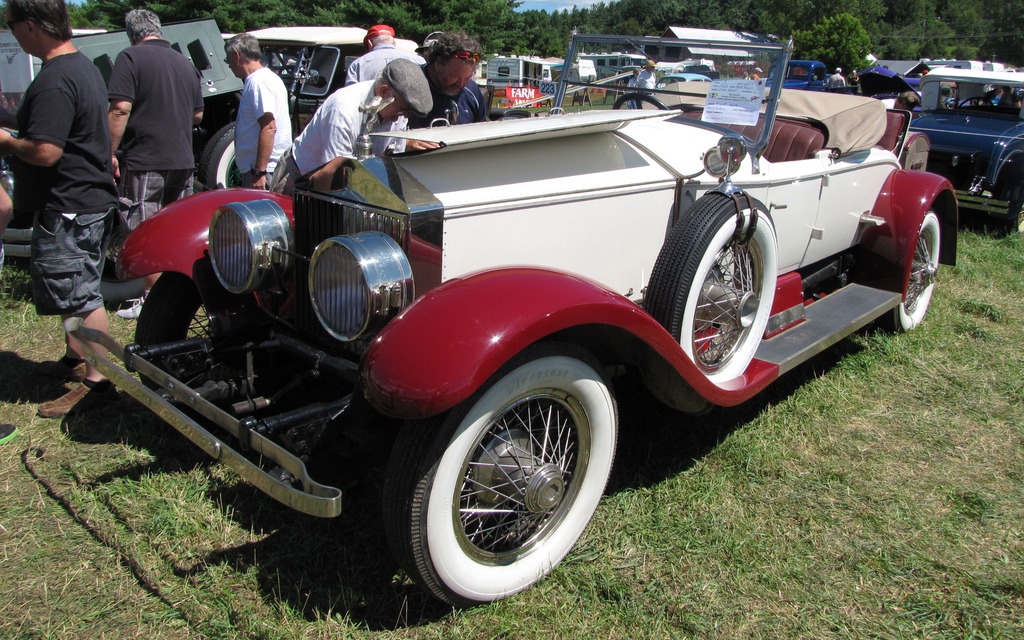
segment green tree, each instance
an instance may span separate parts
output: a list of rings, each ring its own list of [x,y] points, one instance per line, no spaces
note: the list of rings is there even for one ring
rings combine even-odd
[[[808,31],[798,31],[795,37],[796,56],[800,58],[817,59],[823,61],[830,68],[840,66],[846,69],[861,69],[867,66],[867,55],[871,49],[870,38],[858,19],[850,14],[844,13],[824,19]]]

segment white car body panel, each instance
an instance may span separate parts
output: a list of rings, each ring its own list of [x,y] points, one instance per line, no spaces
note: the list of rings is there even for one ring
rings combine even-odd
[[[672,222],[676,180],[681,180],[684,203],[693,202],[720,183],[703,172],[702,153],[716,145],[723,134],[692,121],[670,122],[671,115],[657,110],[591,113],[405,132],[405,137],[428,138],[446,145],[444,150],[402,159],[402,165],[445,205],[442,281],[497,264],[536,264],[586,275],[631,298],[639,299],[659,248]],[[768,208],[777,230],[780,274],[839,253],[855,243],[862,215],[871,211],[883,181],[900,166],[893,153],[876,149],[860,151],[835,161],[827,148],[808,160],[772,163],[761,158],[755,175],[751,158],[744,159],[733,181]],[[580,239],[581,234],[600,229],[601,238]],[[607,251],[593,248],[607,243]]]

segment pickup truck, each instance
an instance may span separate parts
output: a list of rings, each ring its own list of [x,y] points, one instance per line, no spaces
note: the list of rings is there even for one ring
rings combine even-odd
[[[824,63],[816,60],[791,60],[788,64],[783,86],[787,89],[795,89],[817,91],[826,91],[827,68]]]

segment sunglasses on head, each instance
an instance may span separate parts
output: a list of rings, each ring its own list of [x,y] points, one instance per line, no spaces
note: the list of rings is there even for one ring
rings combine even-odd
[[[467,50],[458,50],[452,53],[452,57],[457,59],[469,61],[475,63],[479,62],[481,57],[479,53],[472,52]]]

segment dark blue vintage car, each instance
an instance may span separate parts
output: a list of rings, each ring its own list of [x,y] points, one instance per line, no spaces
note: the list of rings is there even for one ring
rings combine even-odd
[[[932,140],[927,170],[947,177],[955,187],[961,210],[976,212],[1008,230],[1024,231],[1021,210],[1024,203],[1024,117],[1021,106],[1021,97],[1024,92],[1024,73],[1001,72],[959,69],[937,69],[921,79],[922,113],[911,125],[912,130],[924,133]]]

